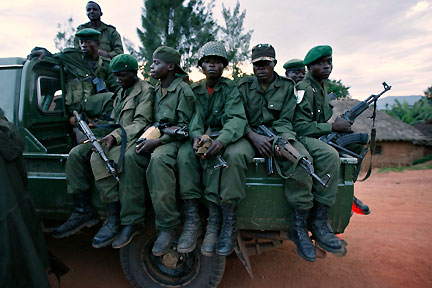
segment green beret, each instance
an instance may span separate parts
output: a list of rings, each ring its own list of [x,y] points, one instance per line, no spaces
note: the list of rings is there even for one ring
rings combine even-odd
[[[98,41],[100,37],[101,33],[101,32],[91,28],[86,28],[77,32],[77,33],[74,35],[80,39],[85,40],[93,40]]]
[[[127,54],[122,54],[115,56],[111,61],[109,66],[113,72],[131,71],[135,71],[138,70],[138,63],[135,57],[131,55]]]
[[[275,59],[275,50],[272,45],[268,44],[258,44],[252,48],[252,63],[260,61],[274,61]]]
[[[304,64],[307,65],[308,65],[314,62],[319,59],[324,57],[331,56],[332,54],[332,49],[330,46],[326,45],[320,45],[322,46],[317,46],[311,49],[307,54],[304,59]]]
[[[153,55],[153,59],[158,59],[163,61],[169,64],[171,64],[171,63],[176,65],[176,69],[175,72],[179,74],[187,74],[180,66],[180,61],[181,57],[180,53],[176,50],[170,47],[166,46],[160,46],[154,51]]]
[[[304,60],[296,59],[292,59],[288,61],[283,65],[283,67],[284,69],[289,70],[296,70],[305,69],[305,65],[303,61]]]

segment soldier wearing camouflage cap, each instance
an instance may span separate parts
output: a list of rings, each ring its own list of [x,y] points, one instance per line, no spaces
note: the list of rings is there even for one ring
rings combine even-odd
[[[196,98],[196,112],[190,124],[190,135],[193,139],[193,145],[186,143],[181,147],[177,158],[177,162],[179,173],[180,193],[185,202],[185,212],[186,218],[182,234],[179,240],[177,251],[181,253],[191,252],[195,248],[201,225],[198,213],[197,200],[203,196],[209,203],[209,218],[204,240],[201,247],[201,253],[207,256],[218,254],[224,256],[231,254],[234,248],[236,233],[236,209],[238,205],[245,197],[245,173],[248,163],[253,158],[254,150],[243,137],[246,121],[246,117],[237,87],[232,80],[221,76],[224,69],[228,64],[227,55],[224,45],[219,42],[208,42],[200,50],[198,64],[207,78],[191,85]],[[201,159],[196,155],[197,145],[203,135],[207,133],[209,128],[213,132],[220,132],[213,139],[212,143]],[[212,167],[217,163],[216,157],[219,153],[226,160],[228,167],[215,170],[205,167]],[[219,222],[222,215],[222,223]]]
[[[292,59],[284,63],[283,68],[285,69],[285,73],[286,77],[293,79],[296,83],[304,79],[306,71],[305,70],[305,65],[303,61],[304,60],[296,59]]]
[[[90,21],[77,27],[77,31],[79,31],[87,28],[91,28],[100,32],[100,46],[98,52],[100,56],[110,59],[120,54],[124,53],[120,34],[119,34],[114,26],[102,22],[100,18],[103,14],[100,7],[97,3],[93,1],[89,1],[86,5],[86,13]],[[74,47],[79,49],[79,39],[77,36],[74,40]]]

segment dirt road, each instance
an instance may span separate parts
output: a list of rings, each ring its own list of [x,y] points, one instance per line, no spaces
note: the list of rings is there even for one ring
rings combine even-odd
[[[347,256],[340,258],[330,255],[313,263],[309,263],[297,257],[293,244],[287,241],[282,247],[265,252],[260,255],[250,257],[255,278],[251,280],[238,259],[232,256],[228,258],[224,276],[220,284],[221,288],[236,287],[355,287],[432,287],[432,249],[430,244],[432,237],[432,170],[421,170],[419,171],[391,172],[383,174],[374,173],[368,181],[356,184],[355,194],[370,206],[372,213],[368,216],[354,215],[344,235],[344,239],[349,243]],[[93,249],[90,244],[92,235],[98,230],[88,230],[78,235],[61,240],[47,239],[49,248],[73,270],[62,279],[62,288],[81,287],[117,287],[130,287],[122,272],[118,258],[118,251],[111,248]]]

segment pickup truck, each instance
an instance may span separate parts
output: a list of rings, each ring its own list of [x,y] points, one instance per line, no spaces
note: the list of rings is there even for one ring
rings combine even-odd
[[[66,193],[65,164],[73,144],[73,133],[67,117],[63,99],[64,85],[63,67],[53,59],[29,61],[23,58],[0,58],[0,107],[6,117],[18,127],[19,132],[25,143],[24,157],[28,167],[29,192],[41,219],[67,219],[72,210],[72,197]],[[181,254],[176,251],[175,246],[165,255],[158,257],[152,255],[151,249],[157,234],[153,224],[152,207],[147,207],[148,214],[145,232],[134,238],[133,242],[120,250],[120,259],[123,270],[131,285],[135,287],[216,287],[222,278],[225,267],[225,257],[207,257],[200,254],[200,245],[191,253]],[[239,206],[237,214],[239,232],[236,253],[251,277],[253,277],[249,256],[258,254],[268,249],[280,246],[287,238],[287,231],[290,225],[291,211],[284,196],[283,181],[278,175],[266,176],[263,158],[255,158],[248,170],[246,183],[247,189],[247,197]],[[356,162],[356,158],[341,158],[340,175],[332,175],[339,178],[339,187],[335,204],[330,210],[330,221],[335,233],[343,233],[350,221],[353,198],[353,183],[351,175]],[[105,207],[100,203],[97,191],[93,189],[93,199],[101,217],[105,216]]]

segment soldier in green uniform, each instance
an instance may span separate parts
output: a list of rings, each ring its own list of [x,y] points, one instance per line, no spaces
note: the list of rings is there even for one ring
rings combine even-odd
[[[254,150],[243,137],[247,120],[238,90],[233,81],[221,76],[224,68],[228,65],[227,55],[224,45],[218,42],[208,42],[201,49],[198,64],[206,76],[203,80],[191,85],[196,98],[196,112],[190,125],[190,135],[193,140],[193,145],[186,143],[182,146],[178,156],[179,179],[181,196],[185,201],[185,222],[182,235],[179,240],[178,251],[184,253],[192,251],[195,247],[201,224],[197,211],[197,201],[204,190],[204,198],[209,201],[209,217],[206,234],[201,249],[202,254],[209,256],[216,254],[226,256],[232,253],[235,244],[236,234],[236,208],[245,196],[245,173],[249,162],[253,159]],[[212,132],[219,131],[218,135],[200,160],[195,154],[197,143],[210,127]],[[215,156],[220,153],[226,161],[229,167],[216,170],[210,169],[215,163]],[[220,229],[220,214],[222,214],[222,226]]]
[[[252,49],[252,60],[255,77],[248,77],[241,80],[238,85],[245,107],[248,118],[248,125],[246,129],[246,137],[255,148],[261,156],[268,158],[273,156],[272,144],[268,138],[255,132],[254,129],[259,125],[265,125],[277,135],[290,142],[301,155],[312,160],[311,156],[305,148],[296,138],[296,134],[293,130],[293,120],[296,103],[295,91],[294,87],[295,83],[292,79],[279,76],[274,70],[276,63],[274,48],[268,44],[259,44]],[[304,259],[308,261],[315,261],[315,249],[308,234],[306,223],[310,211],[313,207],[310,217],[312,222],[312,232],[322,247],[331,252],[339,252],[341,248],[341,243],[334,235],[328,225],[327,219],[323,219],[326,225],[319,225],[322,220],[318,210],[323,204],[331,205],[334,200],[334,195],[337,190],[337,181],[339,169],[339,157],[335,150],[325,162],[325,168],[316,171],[319,176],[329,173],[333,176],[328,188],[316,187],[310,176],[300,166],[280,157],[275,157],[276,167],[280,176],[285,179],[285,195],[293,210],[293,221],[287,236],[297,245],[297,253]],[[280,156],[277,150],[275,156]],[[314,158],[313,160],[322,161]]]
[[[100,46],[98,51],[100,56],[111,59],[117,55],[124,53],[120,34],[119,34],[114,26],[105,23],[101,21],[101,17],[103,14],[100,7],[97,3],[93,1],[89,1],[86,6],[86,14],[90,21],[77,27],[78,32],[83,29],[87,28],[91,28],[96,30],[101,33],[100,42]],[[80,47],[78,38],[74,38],[74,47],[78,48]]]
[[[176,193],[176,159],[179,148],[184,141],[164,133],[159,139],[147,139],[138,145],[135,151],[127,151],[125,158],[125,174],[123,179],[126,185],[121,187],[125,193],[145,193],[147,183],[155,214],[155,223],[159,234],[153,246],[152,252],[156,257],[164,254],[170,249],[174,236],[175,229],[180,223],[180,215],[177,208]],[[153,108],[154,121],[163,124],[169,124],[184,126],[189,124],[194,110],[195,101],[193,93],[188,84],[183,81],[183,75],[187,73],[180,68],[180,53],[174,49],[166,46],[162,46],[153,51],[153,63],[150,68],[150,73],[153,78],[160,80],[155,89],[155,102]]]
[[[316,138],[334,132],[351,132],[351,123],[343,118],[337,117],[333,123],[327,123],[333,113],[325,86],[325,80],[327,80],[333,68],[332,61],[332,47],[325,45],[313,47],[305,56],[304,63],[308,68],[308,72],[305,79],[297,85],[298,95],[298,103],[295,116],[295,129],[299,135],[303,136],[304,141],[308,143],[318,143]],[[366,214],[370,213],[369,207],[354,197],[353,205],[355,213]],[[352,144],[346,147],[356,153],[361,154],[364,148],[358,144]],[[352,179],[356,182],[361,166],[361,161],[358,162]]]
[[[101,201],[108,204],[108,217],[104,224],[94,238],[92,245],[96,248],[107,246],[113,241],[120,229],[120,223],[119,219],[120,207],[119,198],[122,206],[121,214],[126,214],[138,210],[137,205],[141,205],[140,195],[132,194],[125,197],[119,197],[117,182],[106,172],[106,167],[92,150],[90,142],[75,146],[70,152],[66,166],[66,172],[68,193],[72,194],[74,202],[74,211],[67,222],[53,230],[53,237],[61,238],[75,233],[85,226],[91,226],[98,222],[97,214],[91,203],[91,195],[90,191],[93,175],[96,181],[96,186],[101,193]],[[136,76],[137,68],[137,62],[132,56],[122,54],[112,61],[110,66],[117,74],[117,78],[122,88],[116,96],[114,108],[111,114],[114,123],[121,125],[127,133],[127,147],[131,146],[147,124],[151,123],[152,117],[153,90],[150,85],[139,81]],[[109,158],[117,161],[123,136],[118,128],[107,135],[101,140]],[[123,225],[136,224],[141,220],[138,216],[137,223],[122,222]],[[129,77],[123,77],[125,73]]]
[[[304,79],[306,71],[305,70],[305,66],[303,60],[297,59],[292,59],[284,63],[283,68],[285,69],[285,73],[286,77],[290,78],[296,82],[294,83],[297,83],[302,80]]]

